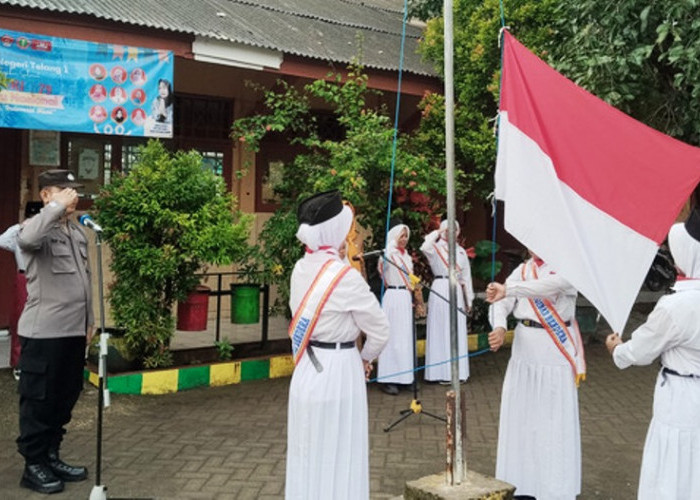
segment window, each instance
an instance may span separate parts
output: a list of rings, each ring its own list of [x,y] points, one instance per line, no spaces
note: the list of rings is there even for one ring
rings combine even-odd
[[[256,212],[274,212],[279,206],[280,201],[274,192],[274,186],[282,181],[284,165],[293,162],[294,158],[304,150],[299,146],[293,146],[277,136],[262,142],[260,150],[256,156],[256,185],[255,208]]]
[[[281,134],[269,133],[261,144],[260,150],[256,156],[256,177],[255,208],[256,212],[273,212],[279,207],[280,201],[274,192],[274,186],[282,180],[284,165],[292,162],[296,156],[303,153],[304,148],[298,145],[289,145],[289,138]],[[338,121],[334,114],[322,111],[311,111],[315,118],[319,137],[323,140],[342,141],[346,135],[346,130]]]
[[[82,190],[85,199],[94,199],[102,186],[110,182],[113,152],[112,144],[102,136],[76,135],[68,135],[65,141],[65,160],[63,164],[69,170],[73,172],[79,182],[85,186]]]
[[[204,167],[224,177],[230,190],[232,160],[230,132],[233,104],[230,100],[198,96],[180,95],[175,94],[175,137],[171,139],[160,139],[168,149],[197,150],[204,158]],[[83,200],[79,208],[84,209],[89,207],[103,185],[109,184],[113,172],[121,172],[128,173],[139,160],[139,146],[147,142],[149,138],[111,135],[65,133],[61,135],[62,145],[62,165],[73,172],[81,183],[85,185]]]

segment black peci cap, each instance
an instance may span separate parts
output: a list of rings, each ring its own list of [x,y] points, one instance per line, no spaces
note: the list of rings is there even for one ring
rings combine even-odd
[[[84,186],[79,183],[75,182],[75,177],[73,173],[68,170],[62,169],[53,169],[41,173],[38,178],[39,182],[39,190],[53,186],[61,188],[80,188]]]
[[[333,190],[314,195],[302,201],[299,205],[297,211],[297,217],[299,224],[304,224],[315,225],[326,221],[338,215],[343,210],[343,204],[341,195],[339,191]]]
[[[692,237],[697,241],[700,242],[700,206],[695,206],[685,223],[685,228],[688,233]]]

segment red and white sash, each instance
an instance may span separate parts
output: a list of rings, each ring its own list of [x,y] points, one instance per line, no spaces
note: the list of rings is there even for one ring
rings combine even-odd
[[[571,365],[577,388],[581,380],[586,380],[586,368],[583,344],[576,319],[572,318],[572,323],[576,337],[573,336],[549,299],[528,299],[528,300],[538,320],[567,361]],[[531,268],[533,279],[538,279],[536,263],[531,259]],[[526,271],[527,263],[522,268],[521,277],[524,282],[526,279]]]
[[[414,288],[414,286],[409,278],[412,274],[405,262],[403,256],[399,255],[398,261],[392,254],[390,257],[394,263],[400,270],[398,273],[407,289],[407,290],[412,291]]]
[[[322,310],[331,294],[342,277],[352,268],[339,261],[331,259],[324,263],[300,303],[289,326],[288,333],[292,342],[292,348],[295,365],[299,362],[305,351],[320,316]]]
[[[432,246],[434,246],[436,253],[444,265],[446,270],[449,271],[449,262],[447,257],[445,256],[437,243],[436,243]],[[457,262],[457,260],[455,257],[455,268],[458,273],[460,273],[462,269],[461,268]]]

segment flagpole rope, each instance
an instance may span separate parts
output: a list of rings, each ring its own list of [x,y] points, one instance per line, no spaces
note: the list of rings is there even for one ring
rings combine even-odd
[[[453,359],[448,359],[440,362],[424,365],[419,366],[413,369],[407,370],[373,378],[367,381],[369,383],[375,382],[381,380],[397,376],[416,372],[421,371],[429,367],[433,367],[449,363],[451,363]],[[487,348],[471,353],[470,353],[454,358],[455,360],[459,360],[468,357],[473,357],[484,354],[490,351],[490,348]]]
[[[386,248],[389,229],[393,197],[398,137],[400,104],[405,44],[408,9],[408,0],[404,0],[401,38],[397,88],[392,146],[392,153],[390,171],[390,182],[388,194],[385,228],[385,236],[384,240]],[[380,304],[382,302],[385,288],[384,280],[381,280]]]

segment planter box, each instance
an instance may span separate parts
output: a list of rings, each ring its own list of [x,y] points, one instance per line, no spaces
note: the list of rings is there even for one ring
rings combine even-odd
[[[150,394],[154,395],[171,393],[203,386],[220,386],[240,383],[245,381],[286,377],[291,375],[294,367],[293,360],[291,354],[265,356],[264,357],[170,368],[158,370],[150,370],[109,375],[107,381],[109,390],[114,393],[123,394]],[[99,381],[95,365],[88,365],[85,374],[86,379],[96,387]]]
[[[174,351],[174,358],[181,363],[190,363],[165,369],[110,374],[107,381],[109,391],[119,394],[146,394],[153,395],[173,393],[198,387],[230,385],[252,380],[272,379],[291,376],[294,368],[294,364],[289,348],[289,341],[285,339],[281,341],[272,341],[265,349],[269,354],[259,355],[263,350],[258,342],[247,344],[235,345],[234,360],[222,362],[208,359],[216,355],[215,348],[211,347],[178,351]],[[469,334],[468,339],[468,348],[471,353],[488,347],[487,334]],[[90,362],[85,370],[85,379],[94,385],[98,385],[97,367]],[[419,339],[416,344],[418,357],[425,357],[425,339]],[[512,341],[513,331],[508,331],[505,345],[510,345]]]

